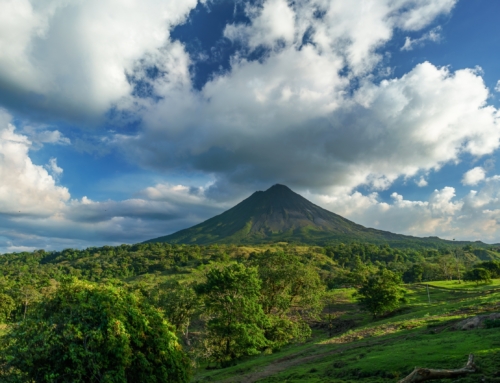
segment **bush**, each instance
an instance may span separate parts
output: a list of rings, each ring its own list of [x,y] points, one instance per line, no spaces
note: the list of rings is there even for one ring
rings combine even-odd
[[[475,282],[477,286],[480,282],[482,282],[486,284],[491,283],[491,274],[489,270],[482,268],[477,267],[473,269],[466,272],[463,277],[464,281],[468,281]]]
[[[25,382],[111,382],[115,383],[136,382],[187,382],[189,378],[189,360],[180,347],[168,324],[157,309],[143,303],[137,296],[117,287],[99,285],[73,280],[62,285],[52,298],[42,301],[35,307],[32,315],[22,322],[14,326],[2,340],[0,347],[0,363],[3,373],[3,381],[16,377]]]
[[[380,271],[370,276],[366,280],[357,291],[358,300],[361,306],[366,310],[372,313],[374,317],[378,316],[398,308],[402,303],[406,301],[405,296],[406,291],[402,288],[400,286],[402,282],[400,276],[391,271],[386,269],[381,269]]]

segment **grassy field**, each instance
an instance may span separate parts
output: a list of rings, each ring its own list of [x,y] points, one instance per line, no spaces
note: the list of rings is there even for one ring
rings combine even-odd
[[[468,317],[494,312],[500,312],[500,292],[486,292],[483,285],[475,289],[475,284],[462,284],[472,291],[456,291],[454,282],[432,282],[434,286],[454,288],[450,291],[430,288],[431,302],[429,305],[426,286],[409,286],[409,303],[392,316],[375,320],[359,310],[352,296],[353,291],[348,288],[331,292],[333,304],[326,308],[325,313],[331,312],[335,318],[333,322],[335,334],[329,338],[326,322],[314,324],[314,336],[306,343],[287,347],[276,353],[247,359],[230,368],[215,370],[206,370],[202,365],[197,371],[194,382],[339,382],[395,382],[410,373],[415,366],[435,368],[460,368],[466,363],[469,352],[475,355],[478,372],[457,381],[464,382],[500,382],[500,328],[483,328],[466,331],[454,330],[454,324]],[[499,280],[488,288],[499,286]]]
[[[442,281],[428,282],[429,286],[433,286],[443,288],[451,289],[466,290],[470,289],[475,291],[480,290],[482,291],[494,289],[500,289],[500,279],[493,279],[490,283],[484,284],[482,283],[478,285],[474,282],[463,282],[462,280],[460,284],[457,280],[447,281]]]

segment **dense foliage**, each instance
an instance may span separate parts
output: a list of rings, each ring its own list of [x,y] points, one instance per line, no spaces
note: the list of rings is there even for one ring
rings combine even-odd
[[[359,305],[376,316],[391,312],[403,302],[401,283],[416,283],[434,280],[463,280],[488,283],[489,279],[500,277],[500,255],[497,248],[491,247],[402,248],[363,243],[336,243],[323,247],[281,243],[259,246],[214,245],[206,246],[169,245],[163,242],[54,252],[39,251],[0,255],[0,332],[8,333],[1,341],[4,382],[14,377],[24,381],[91,381],[113,375],[116,381],[164,381],[185,379],[188,362],[185,355],[191,355],[191,363],[211,363],[218,367],[230,365],[245,356],[277,350],[290,343],[303,341],[311,335],[311,324],[332,320],[323,309],[329,298],[326,291],[339,287],[355,287],[359,292]],[[44,366],[35,371],[34,365]]]
[[[477,268],[473,268],[473,269],[466,272],[463,277],[464,281],[470,281],[475,282],[477,286],[480,282],[487,283],[491,282],[491,275],[490,271],[484,268],[478,267]]]
[[[267,319],[258,300],[261,282],[258,278],[257,270],[253,268],[247,268],[241,264],[234,264],[223,268],[215,268],[209,271],[205,282],[198,285],[197,290],[203,297],[205,304],[205,309],[210,318],[207,323],[207,329],[203,345],[203,351],[208,360],[212,360],[223,366],[230,364],[233,360],[242,356],[258,354],[268,344],[264,334]]]
[[[189,378],[190,361],[181,348],[169,326],[157,309],[143,302],[141,298],[118,287],[99,285],[75,280],[63,283],[53,296],[37,304],[31,315],[21,322],[13,325],[11,329],[3,339],[3,348],[1,356],[4,379],[39,382],[186,382]]]
[[[307,319],[316,318],[322,310],[322,295],[325,289],[313,265],[302,263],[297,255],[286,254],[281,251],[271,252],[267,251],[253,258],[251,263],[257,266],[262,284],[259,300],[265,313],[269,320],[266,330],[266,336],[272,343],[273,348],[277,348],[295,339],[302,340],[308,337],[312,331],[306,324]]]
[[[405,290],[401,286],[402,282],[399,276],[390,270],[382,269],[369,277],[362,284],[357,292],[361,306],[375,316],[379,316],[396,309],[403,303],[405,302]]]

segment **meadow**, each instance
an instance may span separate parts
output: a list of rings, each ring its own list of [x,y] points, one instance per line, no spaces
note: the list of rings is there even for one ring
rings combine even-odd
[[[271,355],[262,355],[242,361],[238,365],[221,370],[206,370],[203,365],[197,369],[194,382],[309,382],[313,383],[326,382],[395,382],[409,374],[416,367],[457,369],[465,364],[470,353],[474,354],[478,372],[469,376],[461,378],[459,382],[500,382],[500,327],[482,328],[465,331],[453,328],[457,323],[471,317],[500,311],[500,292],[490,290],[500,285],[500,279],[495,279],[490,285],[477,287],[471,283],[458,284],[452,281],[436,281],[429,283],[431,304],[428,303],[427,288],[422,286],[407,286],[409,302],[394,314],[389,317],[376,320],[360,310],[352,296],[354,289],[339,289],[331,292],[334,298],[330,309],[334,316],[333,324],[335,335],[329,338],[327,325],[319,323],[314,326],[313,337],[305,343],[287,346],[282,350]],[[456,287],[456,285],[471,291],[463,292],[441,290],[432,287]],[[328,306],[323,314],[328,317]]]

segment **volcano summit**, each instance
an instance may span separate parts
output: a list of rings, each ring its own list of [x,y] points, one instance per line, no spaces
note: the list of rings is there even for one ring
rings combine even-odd
[[[194,226],[169,235],[149,240],[145,242],[163,242],[189,244],[210,244],[214,243],[255,244],[282,241],[321,245],[331,241],[359,241],[377,243],[384,243],[429,246],[434,246],[439,243],[453,243],[434,237],[421,238],[396,234],[390,232],[364,227],[316,205],[291,190],[286,186],[277,184],[265,191],[258,191],[232,208],[223,213]]]

